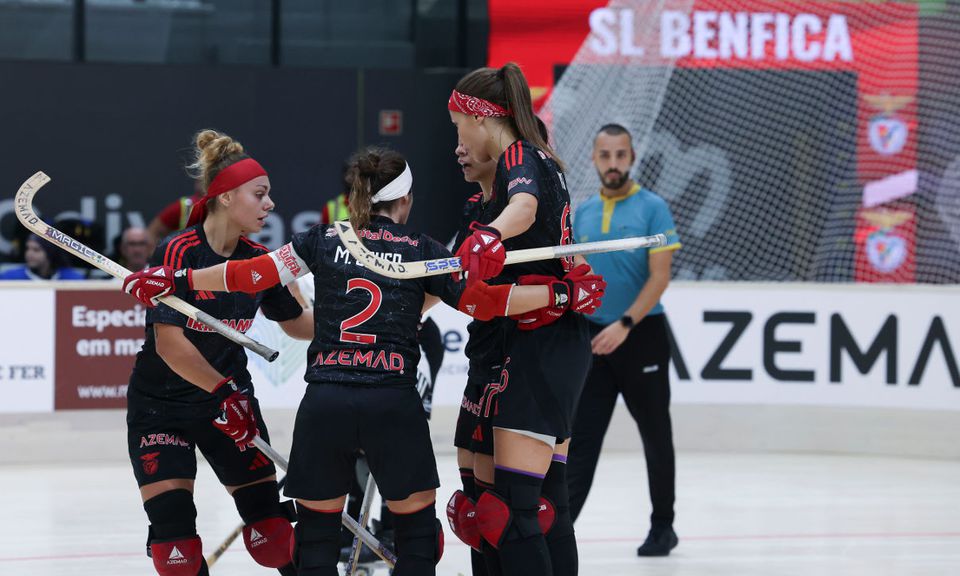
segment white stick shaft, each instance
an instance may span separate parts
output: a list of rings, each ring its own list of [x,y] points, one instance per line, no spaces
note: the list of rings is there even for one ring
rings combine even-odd
[[[343,525],[373,551],[391,568],[395,567],[396,557],[394,553],[385,547],[371,534],[365,529],[358,524],[356,520],[344,513],[342,517],[342,521]],[[258,435],[254,438],[253,443],[260,451],[274,462],[277,467],[286,472],[288,468],[288,461],[281,455],[277,451]]]
[[[37,216],[33,208],[33,197],[41,187],[49,182],[50,178],[41,171],[36,173],[21,186],[16,195],[15,203],[17,216],[23,225],[38,236],[117,278],[122,279],[132,273],[126,268],[66,234],[50,226]],[[262,344],[175,296],[170,295],[159,299],[162,303],[187,316],[205,325],[214,331],[256,353],[269,361],[273,361],[280,353]]]

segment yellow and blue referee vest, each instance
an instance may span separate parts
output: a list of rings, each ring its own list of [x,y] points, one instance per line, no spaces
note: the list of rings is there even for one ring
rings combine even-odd
[[[667,235],[668,245],[652,249],[639,249],[587,255],[586,259],[596,273],[601,274],[608,284],[600,308],[587,319],[600,324],[609,324],[619,320],[636,299],[649,276],[648,253],[679,249],[681,245],[668,204],[660,197],[636,183],[626,196],[611,198],[598,194],[588,199],[577,209],[573,221],[574,235],[578,243],[651,235],[661,233]],[[658,301],[648,314],[663,314],[663,305]]]

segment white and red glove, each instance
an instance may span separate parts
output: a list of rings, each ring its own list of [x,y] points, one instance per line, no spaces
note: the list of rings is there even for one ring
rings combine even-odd
[[[239,388],[232,377],[227,377],[218,384],[213,393],[223,398],[220,405],[220,415],[213,421],[213,425],[233,440],[241,452],[251,445],[253,440],[258,434],[257,423],[247,390]]]
[[[560,279],[545,275],[523,275],[518,280],[519,285],[546,285],[550,290],[550,305],[525,313],[511,316],[518,324],[520,330],[531,330],[554,323],[569,309],[582,314],[592,314],[600,306],[602,297],[605,291],[606,283],[600,275],[590,274],[590,267],[584,264],[575,268]]]
[[[460,258],[461,266],[461,272],[469,281],[484,280],[498,276],[504,267],[506,252],[501,241],[501,234],[496,228],[473,221],[469,227],[474,233],[466,238],[455,255]],[[459,279],[459,275],[454,277]]]
[[[174,270],[171,266],[156,266],[132,273],[125,278],[122,287],[123,291],[129,294],[148,307],[155,307],[158,303],[158,299],[173,292],[185,292],[191,290],[191,269]]]

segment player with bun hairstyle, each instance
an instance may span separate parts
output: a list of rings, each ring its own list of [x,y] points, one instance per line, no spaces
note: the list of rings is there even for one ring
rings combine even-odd
[[[454,516],[466,519],[465,512],[474,506],[477,526],[484,540],[480,543],[491,574],[500,569],[508,576],[551,574],[570,576],[577,573],[577,551],[565,480],[565,460],[574,412],[585,381],[591,357],[589,335],[585,319],[578,312],[591,314],[595,307],[574,305],[542,310],[472,326],[470,340],[483,349],[473,351],[481,357],[493,358],[502,346],[501,362],[485,362],[502,366],[496,381],[486,386],[480,405],[480,418],[474,438],[492,430],[494,451],[494,478],[485,478],[482,466],[475,470],[479,488],[475,504],[455,493],[448,506],[462,510]],[[461,142],[478,161],[497,159],[492,195],[473,222],[457,252],[469,282],[490,279],[491,284],[575,281],[590,274],[588,266],[566,259],[533,262],[503,268],[505,251],[572,243],[570,208],[562,164],[540,130],[532,108],[529,88],[519,66],[511,62],[500,68],[481,68],[459,80],[447,106]]]
[[[147,300],[146,341],[138,354],[128,389],[128,450],[149,521],[148,549],[160,576],[192,576],[208,574],[197,530],[193,488],[197,467],[195,449],[201,451],[233,499],[245,525],[243,534],[247,550],[260,565],[276,569],[285,576],[296,575],[289,549],[293,508],[281,506],[274,465],[248,443],[257,435],[268,437],[251,381],[244,349],[168,307]],[[270,181],[263,167],[245,153],[242,145],[225,134],[205,129],[195,135],[195,162],[190,166],[202,183],[204,195],[194,208],[188,227],[161,242],[150,261],[153,266],[202,267],[251,258],[269,252],[245,236],[261,230],[274,204],[270,196]],[[196,307],[243,330],[251,323],[259,308],[293,337],[312,338],[312,314],[298,303],[285,288],[279,286],[258,294],[201,292],[180,295]]]
[[[394,576],[434,574],[442,549],[442,531],[435,515],[435,496],[439,482],[426,418],[416,386],[416,368],[420,354],[415,335],[422,311],[441,300],[475,317],[488,320],[498,315],[526,313],[553,302],[553,294],[573,295],[602,281],[593,275],[580,282],[547,282],[536,286],[488,285],[480,280],[467,284],[448,275],[405,280],[386,278],[356,263],[343,247],[332,225],[320,225],[294,236],[291,242],[268,254],[243,262],[231,262],[205,269],[149,269],[129,276],[124,284],[144,302],[174,291],[206,290],[254,293],[288,283],[309,271],[315,275],[315,323],[305,376],[308,386],[297,415],[285,494],[298,500],[298,519],[294,557],[300,575],[336,576],[339,553],[340,517],[354,472],[354,453],[363,449],[374,478],[394,517],[397,557]],[[358,153],[350,162],[351,191],[349,201],[351,223],[369,249],[400,262],[452,257],[440,243],[405,226],[412,206],[412,171],[401,155],[391,150],[372,148]]]

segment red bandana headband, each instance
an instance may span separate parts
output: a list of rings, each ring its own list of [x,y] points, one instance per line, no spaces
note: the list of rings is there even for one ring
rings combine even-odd
[[[268,175],[263,167],[255,160],[251,158],[245,158],[221,170],[209,185],[206,195],[194,204],[187,225],[188,227],[203,221],[207,213],[206,203],[219,195],[236,188],[258,177]]]
[[[469,115],[489,117],[508,117],[513,115],[512,112],[492,102],[478,97],[466,95],[461,93],[454,89],[448,102],[448,110],[463,113]]]

